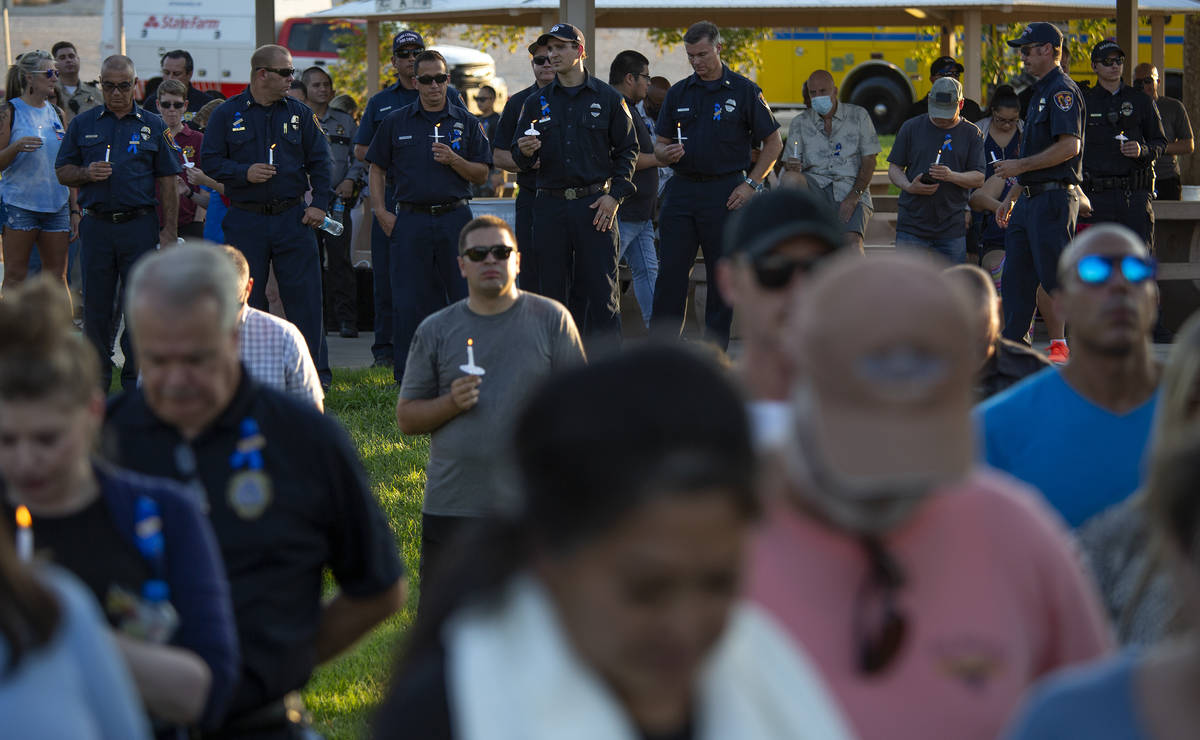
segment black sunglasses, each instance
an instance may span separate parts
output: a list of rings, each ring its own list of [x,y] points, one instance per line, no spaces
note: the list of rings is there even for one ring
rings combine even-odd
[[[162,109],[182,109],[186,107],[186,103],[181,101],[177,102],[169,102],[159,101],[158,107]]]
[[[134,83],[128,82],[115,83],[102,81],[100,85],[103,90],[108,92],[119,91],[123,93],[127,92],[132,89]]]
[[[462,254],[468,259],[473,262],[483,262],[489,253],[498,260],[507,260],[514,250],[514,247],[502,244],[488,246],[480,246],[470,247],[464,250]]]
[[[485,95],[476,95],[473,99],[477,102],[485,102],[494,100],[493,96]]]
[[[398,50],[393,52],[394,56],[401,59],[407,59],[414,58],[424,51],[424,49],[416,49],[414,50]]]
[[[541,66],[549,64],[549,57],[542,55],[532,57],[533,65]]]
[[[1157,81],[1152,77],[1144,77],[1142,78],[1137,78],[1133,80],[1133,86],[1144,86],[1153,84]]]
[[[1123,65],[1125,61],[1125,57],[1121,56],[1114,57],[1110,57],[1097,62],[1101,65],[1109,67]]]
[[[295,75],[296,69],[291,67],[285,68],[259,67],[258,69],[269,71],[284,78],[289,78]]]
[[[895,560],[888,554],[879,540],[873,537],[863,537],[861,542],[869,557],[870,571],[860,588],[854,605],[853,626],[859,672],[866,675],[875,675],[886,669],[901,651],[908,633],[908,618],[896,605],[896,593],[904,584],[904,576]],[[871,600],[877,595],[880,606],[872,615]],[[870,616],[876,616],[871,626],[866,626]]]
[[[423,85],[429,85],[435,83],[435,82],[440,85],[446,83],[449,78],[448,74],[443,73],[435,75],[423,75],[416,77],[417,82]]]
[[[821,257],[798,260],[775,255],[768,256],[755,260],[752,264],[756,280],[762,288],[770,290],[782,289],[790,283],[796,273],[808,274],[820,263]]]

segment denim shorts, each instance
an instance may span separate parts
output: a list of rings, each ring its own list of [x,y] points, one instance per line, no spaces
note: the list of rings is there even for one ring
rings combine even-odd
[[[29,210],[10,204],[5,204],[6,214],[4,223],[7,228],[21,231],[70,232],[69,202],[56,212],[41,212]]]

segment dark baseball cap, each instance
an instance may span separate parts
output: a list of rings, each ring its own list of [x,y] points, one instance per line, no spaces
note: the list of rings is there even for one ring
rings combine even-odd
[[[580,29],[573,25],[568,23],[557,23],[551,27],[548,31],[542,34],[530,48],[532,54],[532,49],[537,46],[548,44],[552,38],[584,45],[585,41],[584,35]]]
[[[944,56],[935,60],[930,67],[930,78],[946,73],[961,75],[965,70],[964,66],[952,57],[948,56]]]
[[[425,43],[421,35],[415,31],[411,30],[405,30],[396,34],[393,39],[392,48],[394,52],[406,45],[415,45],[425,49]]]
[[[732,213],[725,228],[723,255],[727,257],[743,254],[752,260],[765,255],[784,241],[799,237],[812,238],[826,246],[830,253],[843,247],[843,230],[836,214],[824,200],[817,197],[808,189],[794,188],[779,188],[761,194],[753,198],[745,205]]]
[[[1058,48],[1062,48],[1063,36],[1060,30],[1052,24],[1044,22],[1035,22],[1027,25],[1022,34],[1017,39],[1012,39],[1007,42],[1010,47],[1018,48],[1030,44],[1042,44],[1049,43]]]
[[[1113,55],[1124,57],[1127,55],[1116,42],[1110,39],[1102,41],[1095,46],[1091,52],[1091,60],[1093,64],[1101,61]]]

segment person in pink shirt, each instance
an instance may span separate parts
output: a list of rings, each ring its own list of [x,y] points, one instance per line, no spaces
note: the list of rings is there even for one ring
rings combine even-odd
[[[788,336],[800,380],[795,387],[793,438],[765,476],[768,512],[752,546],[747,591],[808,651],[862,740],[992,739],[1001,733],[1027,686],[1060,666],[1096,658],[1110,650],[1110,637],[1098,596],[1060,521],[1033,490],[1001,474],[973,467],[974,442],[970,417],[974,365],[966,299],[939,277],[939,267],[920,254],[836,259],[820,270],[799,297]]]

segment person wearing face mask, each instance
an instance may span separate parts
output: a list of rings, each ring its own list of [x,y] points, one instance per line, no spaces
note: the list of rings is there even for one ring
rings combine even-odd
[[[813,104],[793,118],[789,127],[782,184],[786,186],[811,187],[838,212],[847,244],[862,252],[863,238],[874,207],[868,189],[881,148],[870,115],[863,107],[838,101],[838,90],[829,71],[817,70],[811,74],[806,84]]]
[[[771,460],[765,487],[767,513],[751,549],[748,591],[809,651],[862,740],[996,737],[1031,682],[1061,666],[1097,658],[1109,649],[1107,627],[1095,590],[1079,563],[1063,525],[1031,489],[975,466],[970,410],[976,365],[966,299],[942,278],[938,263],[920,253],[895,253],[864,260],[852,254],[833,258],[799,296],[789,329],[790,353],[798,378],[793,395],[793,439],[785,453]]]

